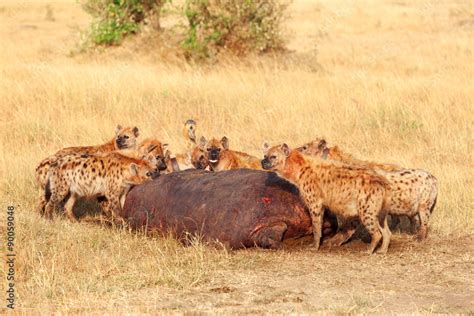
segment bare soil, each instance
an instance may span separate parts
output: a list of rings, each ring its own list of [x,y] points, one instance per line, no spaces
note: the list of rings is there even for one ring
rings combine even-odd
[[[238,261],[242,255],[246,257],[265,256],[264,263],[260,262],[252,269],[241,270],[233,268],[215,272],[215,278],[204,286],[183,290],[159,287],[151,289],[142,289],[131,298],[129,307],[131,311],[158,311],[168,312],[177,311],[198,312],[211,311],[223,313],[287,313],[291,312],[372,313],[474,313],[474,236],[452,239],[432,237],[423,242],[416,242],[412,236],[405,234],[394,234],[388,255],[365,255],[367,244],[360,240],[351,241],[336,249],[322,248],[318,253],[309,247],[310,237],[287,244],[283,250],[250,249],[232,252]]]

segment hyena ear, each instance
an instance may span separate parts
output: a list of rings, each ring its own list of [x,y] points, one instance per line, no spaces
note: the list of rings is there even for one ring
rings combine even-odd
[[[132,133],[133,132],[135,137],[138,137],[139,135],[139,130],[136,126],[132,129]]]
[[[170,158],[171,153],[170,152],[169,150],[166,150],[164,156],[165,160],[169,160]]]
[[[132,176],[134,176],[138,175],[138,165],[134,163],[131,163],[129,169],[130,167],[130,172]]]
[[[155,144],[151,144],[153,145],[149,145],[147,149],[147,153],[150,153],[151,152],[159,146]]]
[[[327,143],[325,139],[321,139],[319,143],[318,144],[318,150],[322,150],[321,151],[327,148]]]
[[[289,146],[285,143],[281,145],[281,149],[286,156],[288,156],[290,154],[290,150]]]
[[[157,164],[157,162],[156,157],[152,154],[148,154],[147,156],[146,154],[145,160],[152,164]]]
[[[268,151],[270,147],[270,144],[269,146],[268,142],[264,141],[264,143],[262,145],[262,149],[264,154],[266,154]]]
[[[191,129],[193,129],[195,128],[191,128],[191,126],[196,125],[196,121],[193,119],[188,119],[185,123],[184,125],[187,126],[185,125],[190,125],[190,130]]]
[[[229,141],[227,137],[225,136],[223,137],[222,137],[221,141],[220,141],[223,147],[223,148],[227,150],[229,147]]]
[[[166,144],[162,144],[162,150],[165,151],[168,149],[169,144],[165,143]]]
[[[115,131],[116,136],[122,129],[122,126],[121,125],[117,125]]]
[[[207,142],[206,138],[203,136],[201,136],[200,140],[199,145],[198,145],[200,149],[204,149],[205,146]]]

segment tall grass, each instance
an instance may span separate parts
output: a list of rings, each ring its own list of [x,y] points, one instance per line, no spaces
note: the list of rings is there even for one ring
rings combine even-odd
[[[281,255],[266,256],[264,252],[240,252],[236,254],[204,246],[198,242],[185,249],[170,239],[150,239],[141,234],[60,220],[47,222],[33,212],[38,196],[33,171],[41,159],[66,146],[96,144],[111,139],[116,124],[137,125],[144,137],[156,137],[170,144],[175,153],[184,149],[180,127],[187,118],[198,121],[198,134],[210,137],[228,136],[231,148],[261,156],[260,148],[263,141],[286,142],[295,146],[319,136],[325,136],[330,144],[336,144],[357,157],[429,170],[439,179],[440,193],[431,223],[433,236],[441,238],[462,236],[474,233],[473,184],[473,91],[472,46],[465,30],[438,27],[437,21],[426,21],[415,13],[410,13],[414,20],[407,26],[402,18],[384,21],[398,28],[369,27],[379,12],[367,10],[365,17],[340,15],[341,21],[329,21],[325,29],[333,30],[332,38],[321,51],[319,61],[326,71],[315,72],[308,67],[283,60],[257,59],[246,64],[228,64],[209,69],[177,67],[159,63],[146,64],[132,61],[68,59],[32,61],[33,54],[10,38],[7,56],[0,64],[0,201],[17,204],[17,264],[19,301],[25,307],[38,307],[47,310],[79,311],[100,307],[103,298],[107,298],[107,310],[131,305],[123,291],[133,289],[138,297],[142,290],[159,286],[185,290],[205,284],[214,284],[215,279],[237,270],[254,269]],[[337,25],[350,25],[358,20],[365,29],[349,38]],[[394,50],[379,50],[387,37],[386,33],[401,39]],[[412,38],[404,37],[411,28],[425,31]],[[444,7],[433,6],[428,9],[444,15]],[[3,217],[0,227],[3,233],[5,226]],[[409,49],[418,46],[416,54]],[[5,279],[3,269],[0,278]]]
[[[1,188],[30,210],[36,201],[34,178],[34,166],[44,157],[65,146],[100,143],[110,138],[116,124],[138,125],[144,136],[153,136],[171,144],[175,153],[183,150],[180,129],[183,121],[191,117],[198,121],[200,133],[208,136],[229,136],[231,147],[261,156],[260,148],[262,141],[280,142],[284,141],[295,146],[322,134],[329,141],[362,158],[396,163],[409,167],[424,168],[438,177],[440,184],[440,199],[432,221],[434,231],[444,235],[472,231],[470,196],[472,192],[472,156],[468,154],[471,150],[472,122],[470,97],[473,92],[469,85],[453,85],[447,80],[432,82],[429,77],[399,78],[394,76],[354,78],[310,73],[303,70],[288,71],[268,66],[255,66],[251,72],[247,68],[225,67],[210,71],[187,71],[171,68],[154,68],[139,66],[117,66],[111,69],[95,65],[75,67],[53,66],[41,67],[24,65],[15,67],[4,67],[0,91],[5,111],[2,139],[2,169],[6,176],[1,179]]]

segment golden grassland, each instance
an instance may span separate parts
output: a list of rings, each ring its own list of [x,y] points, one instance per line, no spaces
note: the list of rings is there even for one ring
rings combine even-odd
[[[300,1],[292,3],[287,25],[290,53],[272,58],[262,57],[208,67],[188,66],[161,61],[139,52],[132,40],[109,52],[71,57],[69,53],[79,40],[78,30],[90,21],[74,1],[17,3],[10,1],[0,3],[1,54],[0,58],[0,193],[2,208],[11,203],[18,205],[16,213],[17,290],[18,302],[26,313],[37,311],[49,312],[134,311],[149,312],[153,309],[242,312],[298,311],[361,312],[394,311],[393,306],[412,312],[472,311],[465,301],[448,306],[448,298],[437,300],[435,296],[416,301],[417,288],[405,288],[417,303],[402,304],[402,294],[358,288],[367,295],[349,290],[319,295],[316,301],[303,302],[306,275],[329,287],[332,280],[323,278],[325,266],[337,266],[338,260],[349,269],[357,269],[353,260],[382,267],[393,258],[401,270],[406,262],[421,265],[429,284],[443,292],[453,288],[463,290],[472,298],[472,269],[452,269],[459,279],[430,279],[429,275],[438,269],[422,262],[436,258],[436,246],[442,243],[449,253],[449,240],[456,240],[460,257],[442,257],[447,268],[460,264],[473,268],[474,253],[471,238],[474,231],[473,185],[474,59],[474,9],[463,1],[367,1],[352,3],[341,1]],[[168,238],[148,238],[142,234],[84,223],[71,223],[61,217],[49,223],[33,211],[39,195],[34,179],[34,169],[41,159],[66,146],[102,143],[111,138],[116,124],[139,126],[143,137],[156,137],[169,144],[175,153],[184,150],[180,127],[188,117],[198,120],[198,135],[230,138],[230,147],[260,156],[263,141],[286,142],[292,147],[320,135],[358,157],[426,169],[438,177],[440,188],[438,203],[433,215],[429,250],[417,244],[410,237],[394,235],[396,248],[385,257],[365,258],[348,244],[342,252],[317,254],[305,249],[277,251],[250,250],[231,252],[195,241],[187,248]],[[345,270],[334,270],[332,275],[343,289]],[[285,266],[293,277],[286,283],[278,283],[274,278],[284,279]],[[265,279],[267,286],[275,287],[271,292],[258,287]],[[290,268],[300,264],[305,273]],[[6,226],[3,216],[1,226],[3,237]]]

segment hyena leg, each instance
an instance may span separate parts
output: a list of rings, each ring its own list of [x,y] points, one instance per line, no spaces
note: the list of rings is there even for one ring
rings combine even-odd
[[[383,237],[382,242],[382,244],[379,250],[378,249],[378,253],[384,254],[387,253],[391,237],[391,233],[390,228],[388,224],[388,216],[386,216],[381,227],[380,222],[378,222],[380,231],[381,231]]]
[[[55,210],[60,203],[65,199],[68,193],[67,189],[63,188],[57,188],[59,189],[55,189],[51,190],[51,196],[45,207],[45,217],[49,219],[52,219],[54,210]]]
[[[64,207],[65,211],[65,213],[69,218],[69,219],[73,221],[77,221],[77,217],[75,215],[73,211],[73,207],[77,199],[77,194],[73,193],[71,193]]]
[[[310,208],[310,214],[312,222],[314,241],[314,246],[317,251],[319,248],[322,235],[322,227],[323,221],[322,223],[323,216],[322,201],[320,200],[312,204]]]
[[[372,254],[380,241],[382,239],[382,235],[379,222],[378,224],[378,215],[380,211],[380,207],[378,210],[373,201],[369,201],[370,204],[366,205],[364,211],[359,213],[361,222],[367,230],[371,237],[371,241],[370,245],[368,249],[368,254]]]
[[[114,218],[118,217],[121,209],[120,206],[120,200],[118,197],[112,196],[106,196],[107,200],[106,207],[107,212]]]
[[[45,211],[45,207],[48,202],[45,197],[44,192],[40,197],[40,201],[37,208],[37,212],[42,215],[44,215]]]
[[[417,239],[420,241],[426,238],[427,236],[428,230],[428,226],[430,215],[430,208],[428,208],[425,203],[424,205],[420,205],[419,218],[420,216],[420,227],[417,234]]]
[[[112,211],[112,207],[109,200],[107,199],[105,199],[99,202],[103,215],[105,215],[107,217],[112,217],[113,212]]]
[[[108,201],[106,197],[104,196],[99,196],[97,199],[99,205],[101,210],[102,214],[106,216],[111,216],[110,210],[108,206]]]
[[[410,224],[410,229],[412,234],[414,234],[416,233],[416,229],[419,221],[419,214],[415,214],[414,216],[409,216]]]
[[[37,208],[37,212],[42,215],[44,215],[46,205],[50,198],[51,194],[51,189],[49,181],[43,185],[41,185],[40,194],[40,201]]]
[[[390,228],[393,229],[397,228],[399,226],[400,222],[400,217],[396,215],[390,215]]]
[[[111,214],[111,222],[117,225],[124,225],[125,221],[119,216],[121,211],[120,206],[120,202],[119,198],[107,198],[107,202],[104,202],[105,206],[105,208],[108,214]]]
[[[125,192],[120,196],[120,205],[121,209],[123,209],[125,202],[128,192],[129,191]]]
[[[325,242],[325,244],[327,244],[331,247],[338,247],[340,246],[352,237],[356,230],[358,221],[356,220],[348,220],[350,221],[345,221],[339,231],[332,237]]]

